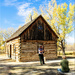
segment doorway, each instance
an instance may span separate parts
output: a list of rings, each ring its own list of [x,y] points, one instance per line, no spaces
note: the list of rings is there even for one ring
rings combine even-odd
[[[12,56],[12,49],[11,51],[12,47],[10,44],[10,59]]]

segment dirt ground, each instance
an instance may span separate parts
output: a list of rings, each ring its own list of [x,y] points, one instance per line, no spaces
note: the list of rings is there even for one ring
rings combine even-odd
[[[0,60],[0,68],[0,75],[56,75],[57,73],[57,68],[62,68],[60,66],[60,62],[52,63],[46,63],[46,64],[41,66],[39,62],[34,64],[6,64],[7,63],[14,62],[16,62],[10,59],[2,59],[4,60]],[[75,61],[69,61],[69,65],[71,72],[74,72],[75,70]],[[1,54],[0,57],[1,59],[3,56],[1,58]],[[1,64],[1,63],[3,63],[5,64]],[[75,73],[73,74],[74,75]]]

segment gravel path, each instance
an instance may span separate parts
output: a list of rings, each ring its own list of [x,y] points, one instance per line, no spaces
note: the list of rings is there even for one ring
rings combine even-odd
[[[0,75],[56,75],[57,73],[57,68],[60,68],[60,63],[61,59],[55,60],[49,60],[45,62],[46,64],[41,66],[39,62],[40,61],[30,62],[14,62],[6,57],[4,56],[5,57],[0,57]],[[71,72],[74,72],[75,70],[75,66],[74,68],[75,64],[74,61],[75,63],[75,59],[73,58],[67,60],[70,62],[70,66]],[[75,73],[73,74],[71,75],[75,75]]]

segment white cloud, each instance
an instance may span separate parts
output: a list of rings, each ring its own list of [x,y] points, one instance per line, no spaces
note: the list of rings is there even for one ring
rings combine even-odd
[[[15,2],[18,0],[4,0],[4,5],[6,6],[11,5],[15,5]]]
[[[67,44],[71,44],[75,43],[75,38],[70,36],[66,39]]]
[[[18,8],[18,14],[19,16],[23,16],[25,19],[27,17],[29,13],[32,13],[34,7],[30,7],[30,4],[32,3],[27,3],[20,5]]]
[[[33,3],[28,3],[24,1],[18,2],[18,0],[4,0],[4,5],[7,6],[15,6],[16,7],[18,11],[17,14],[23,18],[21,18],[25,23],[25,20],[29,13],[32,13],[34,7],[29,6]],[[37,1],[38,0],[36,0],[36,1]]]

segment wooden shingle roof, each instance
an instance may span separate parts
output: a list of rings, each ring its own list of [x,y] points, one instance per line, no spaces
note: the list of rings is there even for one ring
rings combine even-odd
[[[12,35],[11,34],[11,38],[10,36],[6,41],[6,42],[11,40],[21,35],[24,30],[25,30],[33,23],[40,17],[42,17],[45,22],[45,20],[40,14],[39,16],[26,24],[20,28]],[[58,37],[51,27],[50,24],[49,26],[56,36]],[[47,21],[46,23],[48,24]]]

